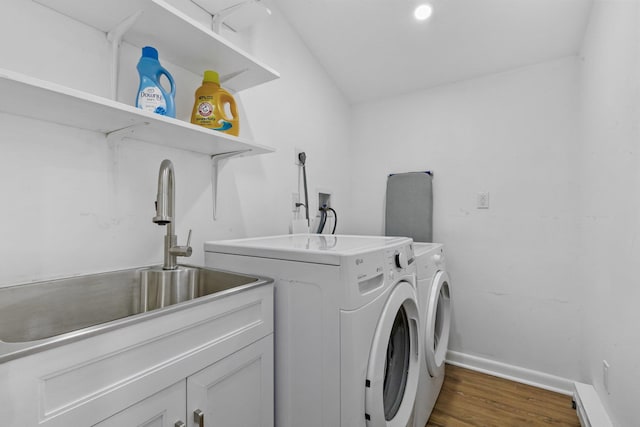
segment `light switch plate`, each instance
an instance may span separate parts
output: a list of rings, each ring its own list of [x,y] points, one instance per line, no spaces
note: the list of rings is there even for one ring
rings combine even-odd
[[[489,192],[478,192],[477,195],[477,208],[480,209],[488,209],[489,207]]]

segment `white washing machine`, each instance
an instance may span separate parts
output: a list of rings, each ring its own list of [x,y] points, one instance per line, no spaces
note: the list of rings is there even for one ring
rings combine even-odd
[[[275,426],[283,427],[406,427],[412,416],[420,369],[419,324],[418,304],[415,289],[415,269],[411,239],[407,238],[302,234],[205,243],[205,259],[208,266],[239,272],[259,274],[275,278]]]
[[[424,427],[430,416],[443,384],[445,373],[445,359],[448,346],[451,318],[450,281],[446,269],[443,245],[435,243],[414,243],[414,250],[416,267],[418,304],[420,315],[420,344],[422,348],[419,381],[414,412],[414,427]]]

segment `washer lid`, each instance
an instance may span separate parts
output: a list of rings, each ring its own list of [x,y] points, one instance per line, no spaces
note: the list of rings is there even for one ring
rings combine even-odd
[[[213,252],[306,262],[336,265],[342,265],[341,259],[345,257],[410,243],[411,239],[402,237],[332,235],[307,234],[296,234],[292,235],[269,236],[265,237],[221,241],[205,242],[205,252]]]

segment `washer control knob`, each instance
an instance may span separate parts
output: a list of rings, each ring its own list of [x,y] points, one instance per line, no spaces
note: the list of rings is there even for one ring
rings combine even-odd
[[[438,264],[442,262],[443,258],[444,257],[440,254],[434,254],[433,257],[433,261]]]
[[[406,254],[402,252],[400,252],[395,254],[395,263],[397,268],[403,269],[408,267],[408,260]]]

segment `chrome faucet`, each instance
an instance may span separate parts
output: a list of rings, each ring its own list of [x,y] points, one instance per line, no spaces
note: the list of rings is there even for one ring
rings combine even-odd
[[[155,204],[156,210],[156,216],[151,220],[156,224],[166,226],[167,232],[164,241],[164,260],[163,269],[168,270],[173,270],[177,268],[177,256],[188,257],[192,255],[192,248],[190,247],[191,233],[191,229],[189,232],[186,246],[177,246],[177,237],[174,233],[175,211],[175,182],[173,165],[170,160],[165,159],[161,163],[158,180],[158,190]]]

